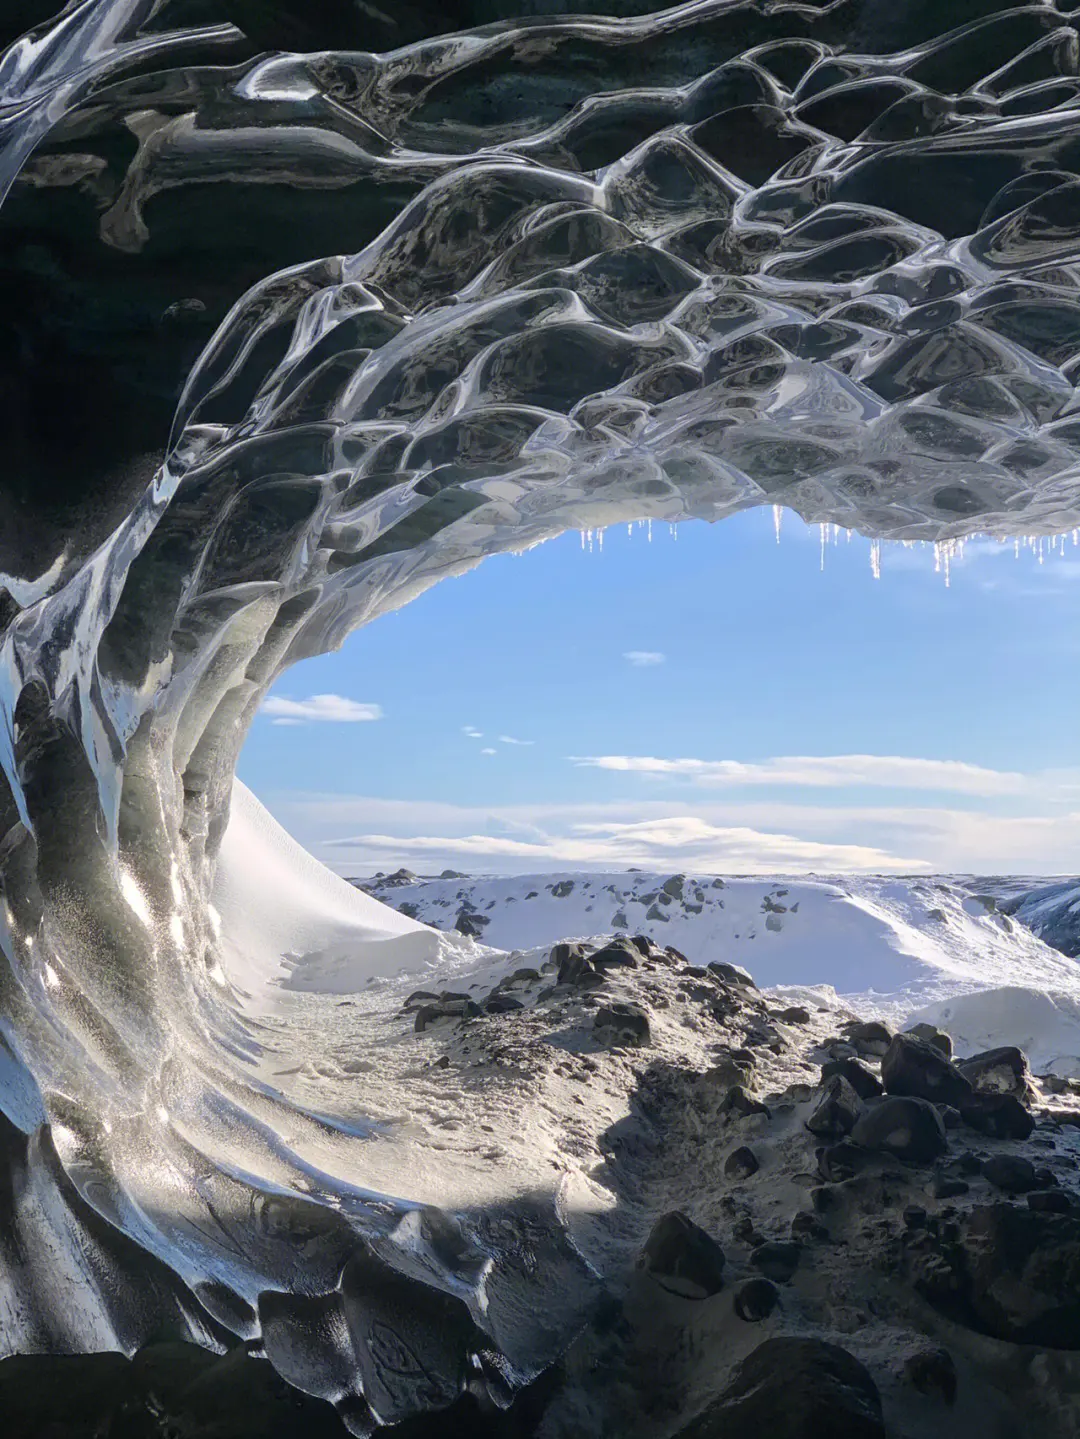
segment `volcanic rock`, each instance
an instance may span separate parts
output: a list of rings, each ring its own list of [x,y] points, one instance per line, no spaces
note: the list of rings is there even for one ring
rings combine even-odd
[[[806,1122],[806,1128],[812,1133],[824,1139],[838,1140],[851,1132],[862,1110],[862,1104],[852,1085],[839,1073],[828,1080],[821,1098]]]
[[[924,1232],[909,1236],[904,1265],[917,1291],[948,1318],[982,1333],[1014,1343],[1072,1350],[1080,1349],[1080,1218],[1002,1203],[974,1208],[958,1225],[955,1239]]]
[[[721,961],[711,961],[706,968],[717,977],[726,983],[755,990],[757,987],[748,972],[739,966]]]
[[[908,1358],[904,1365],[904,1376],[921,1394],[942,1399],[946,1405],[951,1406],[955,1403],[957,1388],[957,1377],[955,1365],[947,1349],[937,1347],[930,1347],[919,1351]]]
[[[734,1115],[740,1117],[747,1117],[760,1114],[768,1117],[770,1113],[768,1107],[750,1096],[742,1085],[736,1084],[729,1089],[719,1108],[721,1113]]]
[[[1028,1206],[1032,1209],[1040,1212],[1069,1214],[1077,1209],[1076,1201],[1070,1194],[1058,1187],[1045,1189],[1038,1189],[1028,1192],[1026,1197]]]
[[[1021,1049],[1011,1046],[1002,1046],[972,1056],[959,1062],[957,1066],[977,1092],[1026,1094],[1031,1077],[1026,1056]]]
[[[779,1021],[791,1025],[805,1025],[810,1023],[811,1017],[810,1013],[805,1007],[796,1005],[787,1008],[777,1013],[772,1017]]]
[[[722,1275],[725,1259],[722,1248],[711,1236],[682,1213],[675,1211],[662,1216],[653,1227],[638,1260],[638,1266],[646,1271],[665,1289],[684,1298],[700,1300],[716,1295],[723,1287]]]
[[[827,1061],[821,1068],[821,1078],[823,1084],[835,1075],[841,1075],[861,1099],[866,1100],[882,1095],[885,1091],[878,1078],[868,1066],[856,1058],[841,1058]]]
[[[1019,1155],[1005,1154],[997,1154],[986,1160],[982,1166],[982,1174],[994,1187],[1008,1194],[1023,1194],[1035,1189],[1037,1185],[1035,1168],[1028,1160]]]
[[[951,1059],[953,1051],[952,1040],[948,1033],[929,1023],[921,1022],[910,1027],[905,1033],[910,1036],[929,1044],[938,1049],[946,1059]]]
[[[593,953],[590,957],[591,964],[598,970],[621,967],[626,968],[637,968],[639,961],[630,946],[619,943],[614,943],[605,946]]]
[[[679,1439],[782,1439],[841,1439],[886,1439],[880,1397],[871,1375],[853,1356],[839,1346],[811,1338],[780,1336],[765,1341],[741,1362],[726,1390],[680,1434]]]
[[[886,1098],[865,1108],[852,1130],[851,1137],[854,1143],[869,1149],[882,1151],[913,1163],[929,1163],[947,1150],[947,1140],[944,1125],[934,1106],[924,1099],[906,1096]]]
[[[779,1302],[780,1296],[777,1286],[767,1279],[763,1277],[749,1280],[742,1284],[734,1297],[734,1308],[738,1317],[747,1322],[758,1322],[768,1317],[774,1310]]]
[[[420,1033],[430,1027],[475,1017],[481,1013],[480,1008],[473,1000],[465,998],[424,1005],[416,1011],[414,1026],[415,1032]]]
[[[750,1262],[767,1278],[776,1283],[787,1283],[794,1276],[801,1258],[802,1246],[794,1241],[766,1241],[755,1248],[751,1253]]]
[[[847,1039],[860,1055],[880,1058],[884,1056],[893,1037],[892,1032],[885,1024],[879,1021],[855,1022],[847,1027]]]
[[[594,1019],[594,1038],[605,1047],[644,1046],[651,1044],[651,1036],[648,1018],[644,1011],[636,1005],[621,1003],[614,1003],[598,1008]]]
[[[972,1094],[972,1085],[948,1059],[934,1046],[909,1035],[896,1035],[883,1056],[881,1071],[883,1084],[888,1094],[918,1098],[936,1103],[951,1104],[959,1107]]]
[[[759,1163],[753,1151],[747,1146],[740,1146],[731,1153],[725,1162],[724,1171],[726,1177],[738,1180],[750,1177],[759,1170]]]
[[[500,1014],[524,1009],[522,1001],[512,996],[498,993],[493,993],[484,1001],[482,1007],[485,1014]]]
[[[1002,1094],[973,1093],[959,1108],[964,1123],[978,1132],[992,1138],[1021,1140],[1027,1139],[1035,1128],[1034,1118],[1014,1094]]]

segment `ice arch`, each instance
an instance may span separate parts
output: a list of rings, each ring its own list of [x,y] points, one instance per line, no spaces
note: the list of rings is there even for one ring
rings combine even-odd
[[[257,1333],[288,1378],[335,1400],[357,1430],[447,1403],[466,1384],[510,1390],[551,1357],[558,1336],[529,1327],[524,1278],[475,1214],[466,1229],[332,1171],[346,1137],[252,1080],[247,1060],[257,1040],[221,982],[219,936],[208,904],[240,743],[265,690],[281,670],[488,554],[622,519],[715,519],[764,502],[887,539],[1057,533],[1079,523],[1080,157],[1077,24],[1062,9],[972,0],[958,29],[938,35],[935,7],[699,0],[652,16],[504,22],[396,49],[263,53],[221,10],[160,0],[78,0],[9,47],[0,64],[7,463],[1,543],[2,878],[0,1316],[11,1347],[133,1345],[167,1320],[203,1338]],[[565,1290],[586,1295],[587,1278],[545,1230]],[[397,1365],[371,1336],[390,1332],[410,1358]]]

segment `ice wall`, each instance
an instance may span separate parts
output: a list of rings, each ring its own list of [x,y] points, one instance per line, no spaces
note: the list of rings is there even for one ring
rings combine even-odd
[[[623,518],[715,519],[764,502],[886,539],[1058,533],[1079,523],[1080,151],[1077,23],[1054,5],[968,4],[948,35],[942,6],[844,1],[819,6],[701,0],[650,16],[506,22],[375,53],[351,14],[341,49],[270,38],[171,0],[75,0],[0,58],[0,308],[6,475],[0,500],[0,878],[4,895],[0,997],[5,1221],[0,1247],[0,1328],[9,1347],[131,1347],[168,1320],[207,1340],[256,1332],[292,1381],[335,1400],[357,1429],[441,1404],[466,1385],[512,1388],[538,1359],[518,1302],[491,1302],[513,1267],[475,1238],[450,1244],[436,1222],[387,1246],[409,1197],[367,1194],[322,1124],[252,1077],[258,1038],[222,976],[222,941],[210,904],[238,749],[263,693],[282,669],[489,554]],[[381,1324],[407,1328],[419,1368],[398,1373],[370,1339]],[[424,11],[402,12],[421,37]]]

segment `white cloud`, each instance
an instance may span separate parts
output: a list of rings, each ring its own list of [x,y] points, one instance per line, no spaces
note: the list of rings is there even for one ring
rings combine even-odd
[[[498,737],[500,743],[513,746],[531,746],[535,741],[515,738],[504,734]]]
[[[483,738],[483,733],[475,727],[471,725],[466,725],[462,727],[462,733],[468,737],[476,739]]]
[[[824,843],[742,827],[722,827],[690,815],[673,815],[662,819],[623,823],[596,823],[573,825],[571,833],[528,842],[508,835],[467,834],[454,837],[371,834],[351,836],[333,842],[334,847],[347,847],[364,856],[456,855],[469,859],[526,861],[532,866],[622,868],[631,865],[662,869],[673,864],[698,870],[723,872],[902,870],[909,872],[929,869],[925,863],[868,846]]]
[[[622,657],[635,667],[651,667],[665,663],[666,657],[662,652],[636,650],[624,652]]]
[[[492,747],[485,747],[481,749],[480,753],[484,755],[493,755],[497,753],[496,749]]]
[[[358,702],[336,694],[317,694],[302,700],[294,700],[281,696],[269,696],[261,705],[262,712],[272,717],[274,725],[298,725],[310,723],[353,723],[375,721],[383,718],[383,711],[378,704]]]
[[[860,755],[779,757],[751,763],[728,760],[711,761],[694,758],[665,759],[645,756],[610,755],[572,757],[579,766],[659,777],[687,778],[704,787],[743,787],[762,784],[833,788],[870,787],[935,790],[974,796],[1020,796],[1027,793],[1032,777],[1016,772],[992,770],[963,762],[891,756]]]

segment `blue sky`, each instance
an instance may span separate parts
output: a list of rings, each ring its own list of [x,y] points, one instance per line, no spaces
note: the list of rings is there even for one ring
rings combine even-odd
[[[701,523],[606,531],[602,549],[572,533],[518,557],[496,556],[353,635],[341,652],[304,663],[282,676],[254,724],[238,768],[241,777],[302,842],[343,874],[405,865],[422,872],[648,867],[741,871],[913,870],[1050,873],[1080,869],[1080,774],[1076,718],[1080,689],[1080,548],[1045,556],[976,541],[953,563],[947,588],[929,549],[882,548],[879,580],[872,577],[869,543],[856,536],[828,546],[822,571],[819,532],[786,513],[778,545],[771,511],[757,509],[712,527]]]

